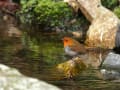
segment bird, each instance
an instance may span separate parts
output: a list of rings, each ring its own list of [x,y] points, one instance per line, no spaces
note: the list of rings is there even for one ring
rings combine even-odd
[[[70,37],[65,37],[61,40],[63,40],[64,48],[64,52],[65,50],[66,55],[73,57],[78,56],[80,54],[85,54],[87,51],[83,44],[81,44],[76,40]]]

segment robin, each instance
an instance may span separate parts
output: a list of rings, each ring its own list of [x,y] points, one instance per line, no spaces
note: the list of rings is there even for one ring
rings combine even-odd
[[[85,47],[83,47],[85,46],[79,43],[79,42],[72,38],[68,37],[64,37],[63,39],[64,49],[66,54],[70,56],[74,57],[80,54],[85,54],[87,51]]]

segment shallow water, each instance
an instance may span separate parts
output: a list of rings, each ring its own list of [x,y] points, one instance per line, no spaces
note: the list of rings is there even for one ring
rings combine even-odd
[[[63,46],[60,39],[62,39],[55,36],[51,36],[53,37],[47,36],[42,36],[44,35],[37,36],[33,35],[29,35],[26,33],[24,33],[22,37],[18,38],[4,38],[6,39],[1,38],[0,41],[0,63],[16,68],[23,74],[27,76],[29,76],[43,80],[44,80],[61,88],[64,90],[119,90],[120,88],[120,83],[118,82],[110,81],[106,81],[100,78],[99,71],[98,69],[92,69],[84,71],[84,73],[77,75],[77,76],[70,79],[69,79],[62,77],[59,76],[55,69],[56,65],[66,61],[67,59],[68,58],[64,55]],[[91,57],[92,61],[94,59],[96,59],[96,55],[94,54],[93,53]],[[94,58],[93,57],[94,55]]]

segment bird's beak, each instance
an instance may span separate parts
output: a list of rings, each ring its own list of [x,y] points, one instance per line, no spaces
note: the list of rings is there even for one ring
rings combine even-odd
[[[63,41],[65,39],[62,38],[61,40]]]

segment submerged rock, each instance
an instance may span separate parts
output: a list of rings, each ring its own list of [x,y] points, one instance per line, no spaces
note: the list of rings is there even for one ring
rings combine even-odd
[[[13,68],[10,68],[4,65],[0,64],[0,90],[60,90],[60,89],[43,81],[35,79],[36,78],[31,78],[23,75],[21,74],[20,73],[20,72]]]
[[[120,78],[120,72],[118,72],[114,70],[101,69],[100,71],[103,77],[103,79],[108,80],[119,80]]]

